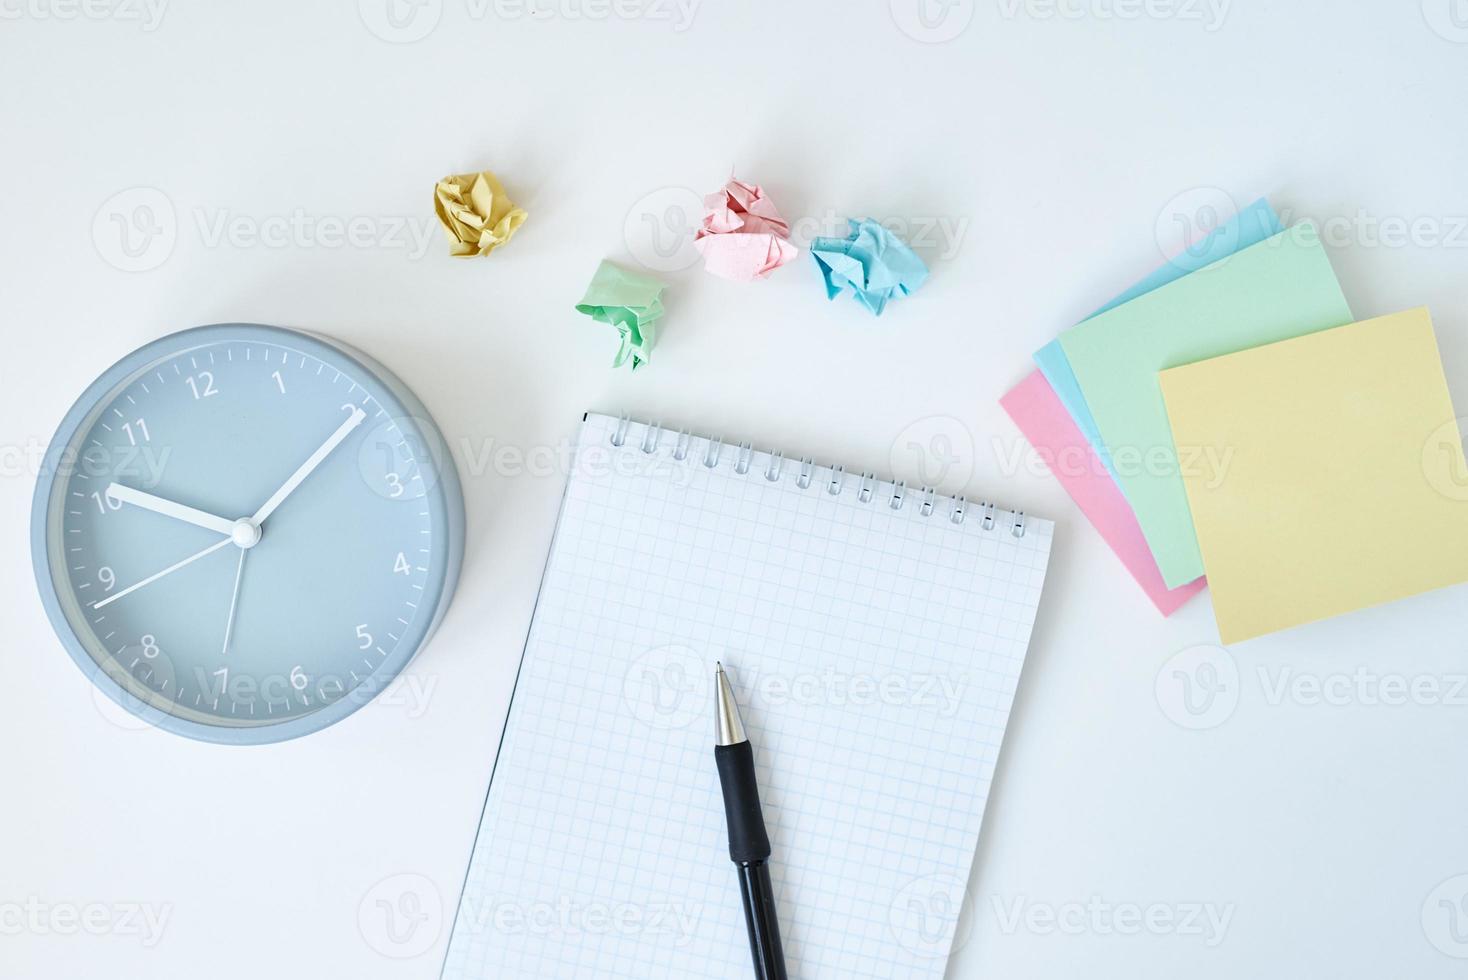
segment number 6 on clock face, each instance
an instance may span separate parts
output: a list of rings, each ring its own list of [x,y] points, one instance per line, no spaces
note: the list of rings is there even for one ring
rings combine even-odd
[[[180,734],[216,742],[262,743],[300,736],[342,719],[382,690],[425,644],[449,605],[463,552],[463,504],[457,475],[440,433],[417,398],[380,364],[339,342],[289,329],[251,324],[219,324],[175,333],[130,354],[91,385],[64,419],[48,453],[33,505],[32,550],[41,597],[62,644],[98,688],[139,716]]]

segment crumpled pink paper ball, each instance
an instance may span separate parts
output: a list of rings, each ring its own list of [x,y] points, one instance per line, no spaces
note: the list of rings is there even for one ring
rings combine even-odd
[[[746,183],[732,178],[727,185],[704,198],[705,212],[693,243],[705,260],[705,268],[709,273],[735,281],[752,281],[766,278],[775,270],[793,260],[797,254],[797,248],[789,242],[789,226],[759,185]]]

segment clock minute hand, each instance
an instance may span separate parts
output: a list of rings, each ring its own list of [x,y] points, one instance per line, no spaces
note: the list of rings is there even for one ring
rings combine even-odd
[[[106,488],[105,495],[116,500],[225,535],[231,535],[234,529],[235,522],[201,510],[146,492],[113,482]]]
[[[353,430],[365,420],[366,414],[359,408],[352,406],[352,414],[332,434],[285,482],[256,512],[250,520],[258,528],[268,517],[326,458]]]

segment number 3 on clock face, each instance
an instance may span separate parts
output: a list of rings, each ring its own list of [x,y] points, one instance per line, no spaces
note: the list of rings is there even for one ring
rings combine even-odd
[[[427,641],[452,598],[463,549],[463,501],[454,464],[434,423],[416,397],[382,366],[338,341],[283,328],[249,324],[222,324],[190,329],[153,342],[123,359],[88,388],[64,420],[49,450],[33,505],[32,550],[43,603],[65,648],[99,688],[130,711],[170,731],[215,742],[262,743],[304,735],[343,718],[384,688]]]

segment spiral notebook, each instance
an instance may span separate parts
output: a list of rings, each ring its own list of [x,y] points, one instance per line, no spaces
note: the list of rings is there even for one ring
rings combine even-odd
[[[1054,525],[1018,512],[815,463],[600,415],[585,418],[441,975],[449,980],[612,977],[639,980],[747,979],[753,972],[713,758],[713,665],[729,669],[756,755],[786,956],[792,978],[942,978],[952,946],[964,938],[960,913],[990,786],[1041,594]]]

